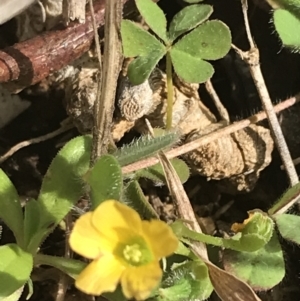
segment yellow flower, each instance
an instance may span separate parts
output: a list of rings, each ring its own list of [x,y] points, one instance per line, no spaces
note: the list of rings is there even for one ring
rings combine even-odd
[[[88,294],[96,295],[100,295],[104,292],[111,292],[115,290],[120,281],[123,293],[127,299],[134,298],[138,300],[145,300],[158,285],[162,276],[162,271],[159,264],[159,260],[164,257],[171,255],[177,248],[178,244],[178,240],[168,225],[160,220],[142,221],[138,213],[131,208],[115,200],[107,200],[98,206],[95,211],[84,214],[75,222],[74,228],[70,236],[70,246],[74,251],[87,258],[93,260],[81,273],[76,280],[75,284],[78,289]]]

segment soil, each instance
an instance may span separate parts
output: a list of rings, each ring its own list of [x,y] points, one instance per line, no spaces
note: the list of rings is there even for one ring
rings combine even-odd
[[[241,222],[247,215],[247,210],[258,208],[266,211],[287,188],[288,184],[285,172],[280,168],[281,163],[277,150],[272,153],[272,163],[261,174],[255,188],[249,193],[230,195],[219,192],[218,181],[208,181],[204,177],[192,176],[184,186],[198,215],[203,218],[213,217],[220,208],[232,201],[232,206],[216,219],[211,219],[209,226],[214,226],[218,233],[227,232],[232,222]],[[250,2],[249,13],[254,37],[260,51],[262,69],[268,89],[275,103],[299,92],[300,88],[300,56],[282,48],[270,22],[270,11],[259,7]],[[30,101],[32,106],[0,131],[0,154],[4,153],[18,142],[46,134],[58,128],[67,115],[63,102],[64,92],[58,89],[41,92],[40,84],[22,91],[21,96]],[[42,179],[51,161],[61,146],[71,138],[79,134],[75,128],[50,140],[22,148],[0,166],[10,178],[22,199],[35,198],[38,194]],[[227,58],[214,63],[216,73],[212,80],[216,90],[227,109],[232,121],[244,118],[261,109],[260,101],[250,77],[242,63],[231,51]],[[300,287],[299,283],[300,267],[300,251],[298,246],[283,242],[287,273],[285,279],[271,291],[259,294],[262,300],[280,301],[284,299],[295,301],[300,301]],[[213,17],[222,20],[231,28],[234,43],[245,51],[248,47],[244,31],[243,20],[239,1],[231,0],[222,1],[211,0],[206,2],[214,5]],[[294,158],[300,156],[299,142],[300,110],[297,106],[281,114],[283,128]],[[42,275],[46,268],[40,268],[35,271],[34,292],[29,301],[54,301],[57,288],[57,274],[49,276],[52,271],[48,271],[48,279]],[[174,214],[171,200],[166,187],[155,187],[149,182],[143,182],[142,186],[145,194],[160,212],[161,216],[166,218]],[[40,247],[43,253],[55,255],[64,255],[64,233],[57,228]],[[170,18],[181,8],[179,2],[175,4],[173,0],[161,0],[159,4]],[[13,21],[0,27],[1,44],[10,44],[14,42],[7,30],[13,26]],[[216,111],[202,85],[199,91],[203,102],[217,115]],[[67,294],[67,300],[83,300],[87,298],[71,287]],[[12,233],[3,225],[1,244],[13,242]],[[128,142],[137,133],[131,132],[126,135],[119,144]],[[213,294],[209,300],[218,300],[217,296]],[[26,300],[26,290],[20,300]],[[294,208],[296,214],[298,209]]]

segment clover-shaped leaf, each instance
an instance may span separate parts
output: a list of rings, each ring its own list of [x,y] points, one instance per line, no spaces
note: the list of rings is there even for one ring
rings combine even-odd
[[[128,76],[132,84],[138,85],[143,83],[149,76],[161,58],[164,56],[165,52],[165,48],[161,46],[161,48],[148,54],[147,56],[141,56],[137,57],[134,61],[131,62],[128,68]]]
[[[131,21],[127,20],[123,20],[121,24],[121,33],[122,37],[123,53],[125,57],[130,57],[145,56],[152,52],[156,50],[165,47],[156,38],[147,31],[137,24]]]
[[[204,60],[214,60],[222,58],[229,51],[231,44],[231,35],[227,26],[220,21],[213,20],[215,21],[209,21],[199,26],[190,33],[184,36],[179,42],[174,45],[170,51],[173,65],[176,73],[186,81],[192,83],[199,83],[204,82],[211,78],[214,72],[212,65]]]
[[[191,5],[187,6],[177,13],[172,20],[170,24],[169,31],[168,33],[169,37],[172,41],[184,33],[194,28],[208,19],[208,17],[212,14],[213,10],[212,6],[208,5],[204,5]]]
[[[166,30],[167,23],[166,18],[163,11],[161,10],[157,4],[156,4],[151,0],[135,0],[136,5],[140,13],[145,20],[145,21],[148,25],[157,35],[159,37],[165,42],[167,43],[168,40]]]
[[[201,25],[195,29],[190,33],[184,36],[173,48],[179,51],[187,53],[194,57],[207,60],[216,60],[221,58],[225,56],[228,52],[231,46],[231,34],[229,29],[223,22],[216,20],[208,21]]]
[[[173,48],[170,52],[171,57],[174,69],[178,76],[185,80],[186,82],[193,83],[202,83],[206,81],[213,76],[214,70],[211,64],[205,61],[200,58],[195,57],[187,53],[177,49]]]

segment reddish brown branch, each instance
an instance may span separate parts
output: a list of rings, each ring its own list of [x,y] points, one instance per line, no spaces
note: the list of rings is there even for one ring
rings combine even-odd
[[[63,28],[44,33],[34,38],[14,45],[6,48],[0,51],[0,83],[13,81],[14,86],[21,88],[37,83],[46,77],[51,73],[60,69],[81,56],[85,52],[89,50],[94,36],[91,16],[89,11],[86,16],[86,24],[80,24],[76,22],[71,23],[67,28]],[[100,0],[95,2],[94,9],[97,26],[102,26],[104,23],[104,12],[105,0]],[[123,0],[124,4],[129,0]]]

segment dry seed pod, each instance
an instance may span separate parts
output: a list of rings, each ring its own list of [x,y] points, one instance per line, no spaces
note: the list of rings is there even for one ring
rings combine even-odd
[[[157,104],[157,93],[161,87],[161,83],[163,79],[164,75],[160,70],[156,68],[152,73],[149,79],[143,83],[139,85],[132,85],[128,77],[122,76],[120,79],[120,83],[118,89],[118,104],[122,117],[129,121],[134,121],[153,111]]]

